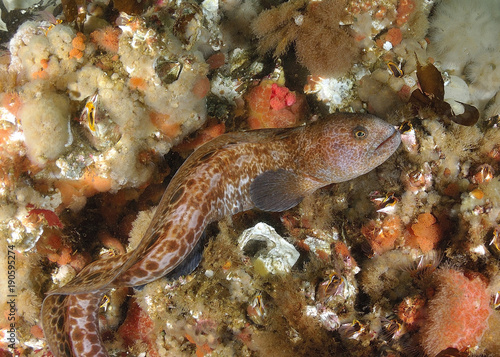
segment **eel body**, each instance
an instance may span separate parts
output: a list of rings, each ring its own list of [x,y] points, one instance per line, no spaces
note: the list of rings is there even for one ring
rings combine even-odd
[[[49,292],[42,305],[42,323],[45,337],[54,356],[108,356],[98,329],[98,315],[99,303],[104,293],[111,288],[142,285],[153,281],[167,274],[180,264],[194,248],[207,224],[227,216],[256,207],[266,211],[284,211],[297,205],[304,196],[323,186],[352,179],[370,171],[390,157],[400,144],[400,134],[395,128],[382,120],[369,114],[332,114],[324,120],[305,126],[287,129],[270,129],[224,134],[202,146],[189,157],[173,177],[162,198],[147,231],[136,249],[126,254],[95,261],[87,266],[67,285]]]

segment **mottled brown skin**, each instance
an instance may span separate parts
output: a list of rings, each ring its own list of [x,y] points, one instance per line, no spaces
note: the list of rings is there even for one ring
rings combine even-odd
[[[297,205],[304,196],[325,185],[348,180],[368,172],[385,161],[398,148],[400,141],[400,135],[392,126],[373,116],[357,114],[334,114],[325,120],[301,127],[289,129],[270,129],[222,135],[201,147],[190,156],[172,179],[141,242],[135,250],[123,255],[95,261],[82,270],[78,276],[65,286],[48,293],[42,308],[42,323],[47,342],[55,356],[108,356],[100,337],[97,318],[99,301],[106,291],[115,287],[143,285],[164,276],[182,262],[194,248],[207,224],[233,214],[256,207],[268,211],[282,211]]]

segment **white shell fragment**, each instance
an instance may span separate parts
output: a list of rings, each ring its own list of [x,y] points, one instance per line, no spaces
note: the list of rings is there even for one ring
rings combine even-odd
[[[319,256],[320,252],[323,252],[327,254],[327,255],[331,255],[331,252],[330,243],[324,240],[309,236],[308,235],[304,241],[304,242],[307,246],[313,252],[318,256]]]
[[[464,110],[464,106],[459,102],[466,103],[470,103],[470,94],[468,86],[466,82],[461,78],[457,76],[451,75],[449,80],[445,82],[444,92],[444,100],[450,104],[455,115],[463,114]]]
[[[238,243],[239,247],[245,254],[254,257],[254,266],[257,272],[262,275],[273,274],[277,274],[289,272],[298,259],[300,254],[292,245],[276,233],[275,229],[264,223],[258,223],[252,228],[245,230],[239,238]]]
[[[317,306],[306,306],[306,315],[314,318],[320,321],[324,328],[330,331],[333,331],[340,327],[341,324],[338,315],[334,312],[318,304]]]

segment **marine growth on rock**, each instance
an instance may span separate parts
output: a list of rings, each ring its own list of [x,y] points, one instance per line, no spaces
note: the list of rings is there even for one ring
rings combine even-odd
[[[178,1],[0,0],[0,255],[5,263],[0,282],[0,356],[95,356],[92,345],[111,355],[156,356],[500,356],[500,71],[498,44],[500,9],[498,0],[289,0]],[[320,126],[328,116],[368,118],[367,124],[341,131],[358,144],[347,145],[335,136],[301,145],[283,145],[307,128]],[[159,246],[184,256],[166,277],[153,257]],[[279,166],[282,151],[254,150],[264,136],[268,147],[295,148],[285,168]],[[401,147],[380,161],[362,155],[381,149],[400,136]],[[392,135],[370,146],[378,119]],[[336,156],[311,154],[308,149],[330,146]],[[275,169],[251,176],[260,167],[259,154]],[[87,304],[93,313],[80,315],[79,304]],[[240,156],[231,154],[240,144],[249,150]],[[153,232],[168,231],[172,239],[162,240]],[[242,183],[225,185],[225,197],[215,181]],[[53,291],[61,293],[50,296],[42,318],[42,301]],[[344,181],[324,178],[334,170]],[[183,207],[162,216],[162,208]],[[225,207],[221,215],[201,214]],[[182,173],[197,171],[203,181]],[[87,351],[77,341],[91,341]],[[215,191],[217,199],[203,199]]]

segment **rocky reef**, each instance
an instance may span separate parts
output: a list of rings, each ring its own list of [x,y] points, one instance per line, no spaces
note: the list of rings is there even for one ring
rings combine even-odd
[[[290,210],[275,214],[252,209],[207,227],[205,247],[200,265],[192,273],[175,279],[161,279],[140,288],[116,288],[106,295],[100,309],[100,326],[104,342],[111,356],[432,356],[500,356],[500,66],[499,62],[500,3],[495,0],[381,0],[261,1],[257,0],[153,1],[4,1],[0,5],[0,243],[0,255],[5,264],[0,277],[0,356],[50,356],[40,324],[40,308],[45,293],[68,282],[89,262],[130,251],[138,244],[173,173],[194,149],[224,132],[301,125],[337,111],[373,113],[399,128],[403,141],[400,149],[377,169],[357,179],[321,189]]]

